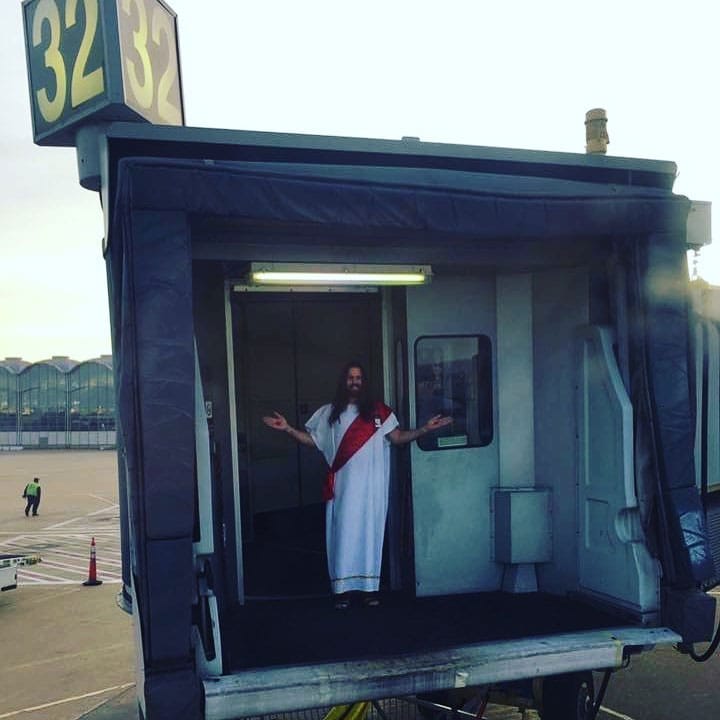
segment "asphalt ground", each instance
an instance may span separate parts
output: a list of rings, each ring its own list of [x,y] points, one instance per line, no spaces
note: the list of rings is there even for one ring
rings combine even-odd
[[[18,589],[0,594],[0,720],[138,720],[135,692],[135,644],[132,618],[117,607],[116,596],[120,589],[116,457],[113,451],[22,451],[12,453],[0,452],[0,553],[23,549],[40,555],[42,562],[21,569]],[[614,674],[598,718],[602,720],[688,720],[717,717],[720,712],[720,654],[699,665],[668,647],[633,658],[630,667]],[[24,517],[23,485],[33,476],[40,476],[43,494],[38,518]],[[96,537],[98,578],[105,578],[102,586],[83,587],[89,568],[89,538]],[[516,709],[490,705],[484,716],[492,720],[518,720],[522,716]],[[414,718],[416,713],[404,711],[391,720]],[[523,720],[533,720],[538,716],[529,710]]]
[[[115,707],[121,720],[137,719],[134,694],[135,664],[132,618],[120,609],[115,600],[121,586],[116,454],[112,451],[20,451],[0,453],[0,553],[26,553],[41,561],[18,569],[18,589],[0,593],[0,719],[19,718],[26,720],[77,720],[82,717],[95,718],[94,713]],[[41,480],[42,494],[38,517],[24,517],[23,485],[36,476]],[[82,584],[90,575],[90,541],[96,537],[96,577],[104,583],[90,588]]]

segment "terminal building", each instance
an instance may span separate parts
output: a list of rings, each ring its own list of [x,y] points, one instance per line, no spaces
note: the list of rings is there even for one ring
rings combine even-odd
[[[115,407],[112,355],[103,355],[98,358],[80,362],[65,356],[54,356],[47,360],[31,363],[16,357],[10,357],[0,361],[0,449],[41,449],[92,448],[101,449],[114,447],[116,442]]]

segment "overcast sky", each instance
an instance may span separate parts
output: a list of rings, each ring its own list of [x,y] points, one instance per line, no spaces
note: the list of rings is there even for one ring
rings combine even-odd
[[[244,0],[169,0],[177,15],[187,125],[195,126],[384,138],[412,135],[428,141],[584,153],[584,115],[589,108],[602,107],[609,113],[610,155],[675,161],[679,169],[675,192],[713,202],[715,235],[719,226],[720,186],[717,177],[720,154],[720,29],[713,0],[609,0],[589,3],[576,0],[444,0],[440,1]],[[0,0],[0,27],[6,32],[0,45],[0,157],[2,161],[0,204],[0,358],[19,355],[33,362],[56,354],[84,360],[110,351],[105,271],[101,253],[103,225],[98,196],[79,187],[74,149],[37,147],[33,144],[20,0]],[[701,274],[720,285],[720,240],[717,251],[705,251]]]

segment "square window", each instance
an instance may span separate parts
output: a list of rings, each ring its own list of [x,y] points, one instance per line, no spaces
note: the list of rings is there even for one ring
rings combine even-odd
[[[493,442],[493,418],[492,349],[489,337],[482,335],[456,335],[452,336],[426,336],[418,338],[415,344],[415,377],[416,427],[420,427],[435,415],[452,416],[453,423],[434,433],[429,433],[416,440],[421,450],[429,451],[484,446]]]

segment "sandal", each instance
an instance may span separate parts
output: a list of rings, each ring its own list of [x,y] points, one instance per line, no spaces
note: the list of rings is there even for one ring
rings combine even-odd
[[[344,594],[337,596],[334,601],[334,608],[337,610],[347,610],[350,606],[350,599]]]

